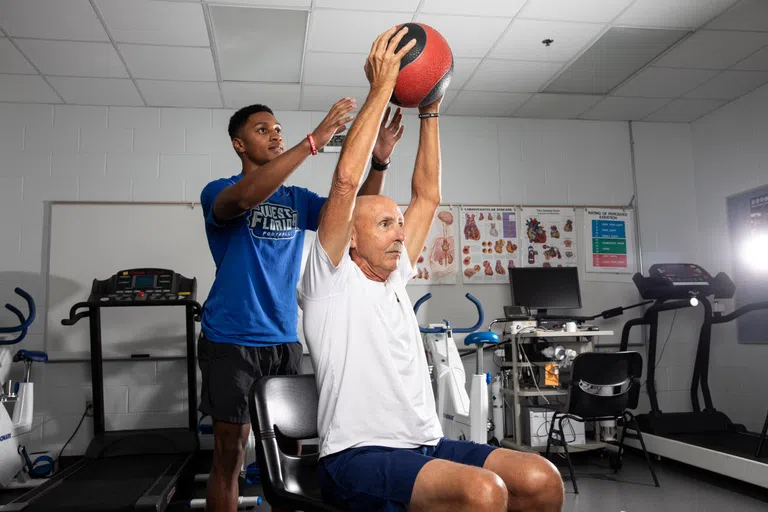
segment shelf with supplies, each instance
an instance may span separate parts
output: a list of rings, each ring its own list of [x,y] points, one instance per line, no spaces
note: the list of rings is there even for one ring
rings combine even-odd
[[[505,419],[504,439],[500,442],[503,446],[520,451],[543,452],[546,448],[546,434],[549,428],[545,421],[535,428],[535,432],[541,430],[545,434],[538,434],[533,432],[534,413],[539,407],[534,405],[528,406],[522,403],[531,398],[539,397],[546,401],[548,397],[561,397],[569,395],[567,390],[547,383],[548,376],[539,372],[548,372],[551,364],[560,364],[561,360],[531,361],[534,355],[528,356],[532,352],[521,350],[524,346],[541,341],[548,341],[549,346],[566,345],[569,352],[578,354],[593,351],[598,337],[614,335],[613,330],[587,330],[583,329],[575,331],[535,329],[531,327],[515,330],[512,326],[504,331],[504,339],[506,343],[505,360],[497,363],[504,371],[503,390],[505,405],[513,411],[513,432],[507,432]],[[573,446],[573,451],[584,451],[602,449],[606,447],[606,443],[585,438],[573,443],[569,443],[569,451]],[[567,370],[567,363],[556,367],[555,377],[559,383],[561,373],[560,368]],[[558,453],[563,448],[553,446],[552,451]],[[523,419],[526,419],[526,429],[523,428]],[[560,347],[561,353],[567,352]]]

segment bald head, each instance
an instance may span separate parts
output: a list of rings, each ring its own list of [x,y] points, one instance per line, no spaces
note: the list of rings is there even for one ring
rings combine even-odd
[[[356,198],[356,204],[353,214],[353,230],[350,248],[353,259],[361,268],[371,269],[375,275],[385,280],[391,272],[396,269],[404,244],[405,235],[403,227],[403,215],[397,203],[390,198],[379,195],[365,195]]]
[[[364,223],[368,221],[372,221],[379,213],[386,212],[396,216],[401,215],[398,204],[390,198],[382,195],[364,195],[356,198],[356,203],[353,215],[353,224],[357,226],[360,222]]]

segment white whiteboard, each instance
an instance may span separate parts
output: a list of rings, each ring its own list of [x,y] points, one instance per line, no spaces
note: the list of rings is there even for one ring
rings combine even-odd
[[[197,301],[203,305],[215,277],[215,266],[207,244],[202,210],[199,204],[159,203],[77,203],[55,202],[50,205],[45,348],[52,360],[90,357],[89,320],[84,318],[74,326],[62,326],[61,320],[68,317],[71,306],[88,298],[94,278],[107,279],[120,270],[143,267],[168,268],[187,277],[197,278]],[[184,307],[102,308],[102,342],[104,358],[126,358],[136,354],[148,354],[153,357],[185,357],[186,351]],[[306,236],[305,243],[312,241],[314,236]],[[196,333],[201,325],[196,322]]]

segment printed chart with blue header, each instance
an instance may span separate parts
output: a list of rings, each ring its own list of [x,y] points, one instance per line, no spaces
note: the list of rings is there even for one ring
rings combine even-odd
[[[621,209],[586,208],[584,216],[584,232],[587,252],[586,263],[586,272],[599,273],[635,273],[635,267],[634,230],[633,211]]]

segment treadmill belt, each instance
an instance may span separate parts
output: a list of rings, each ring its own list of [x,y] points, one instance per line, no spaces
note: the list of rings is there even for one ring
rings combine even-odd
[[[136,502],[179,456],[175,454],[165,455],[135,455],[93,460],[80,470],[68,477],[58,486],[39,499],[30,504],[24,511],[37,512],[49,511],[64,512],[112,512],[133,511]]]
[[[761,462],[768,462],[768,443],[763,448],[762,453],[760,458],[754,458],[760,438],[756,435],[732,433],[712,433],[710,434],[679,434],[667,437],[674,440],[734,455],[739,457]]]

